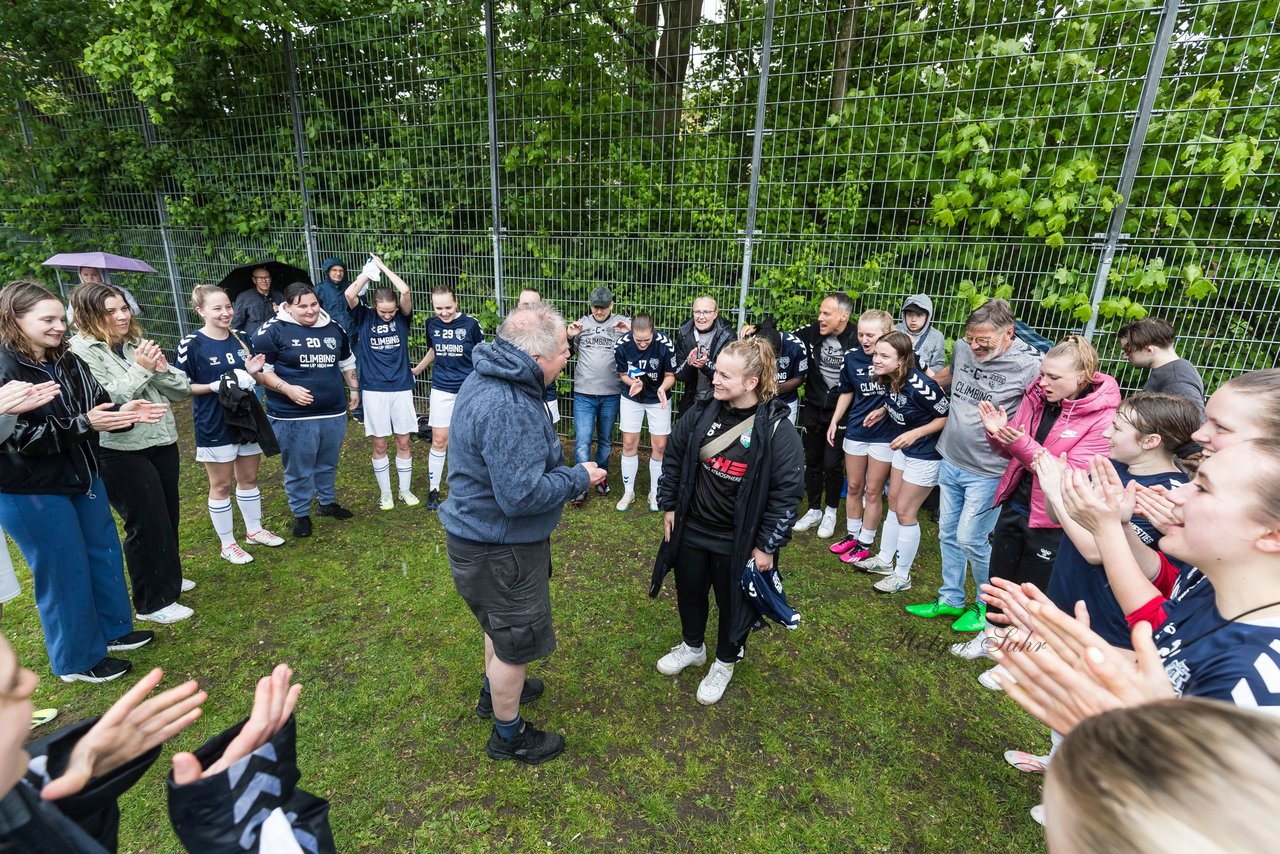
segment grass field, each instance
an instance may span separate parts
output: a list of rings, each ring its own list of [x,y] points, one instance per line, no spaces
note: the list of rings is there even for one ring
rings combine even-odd
[[[58,706],[61,724],[100,713],[148,667],[164,666],[167,685],[195,677],[210,693],[203,718],[171,744],[142,782],[123,801],[122,852],[180,851],[167,822],[163,779],[171,752],[192,748],[248,712],[254,681],[279,660],[291,663],[304,687],[299,707],[302,786],[330,800],[334,834],[342,851],[899,851],[1042,851],[1042,832],[1027,815],[1039,798],[1041,779],[1014,772],[1000,757],[1007,747],[1047,751],[1049,734],[1007,699],[980,687],[975,678],[988,662],[965,662],[946,653],[955,637],[944,622],[909,618],[900,607],[933,597],[939,574],[935,531],[928,521],[912,591],[888,599],[871,591],[873,578],[846,570],[811,532],[798,535],[782,554],[788,594],[805,619],[800,630],[757,632],[721,703],[702,708],[694,696],[703,667],[671,679],[655,672],[654,661],[680,640],[671,579],[656,601],[645,596],[661,519],[638,505],[621,515],[606,498],[566,512],[554,539],[553,601],[559,649],[529,671],[547,682],[546,695],[523,711],[536,724],[563,733],[569,745],[561,758],[536,768],[493,763],[482,752],[490,728],[473,711],[481,673],[481,634],[451,583],[439,520],[420,508],[379,512],[364,433],[352,422],[340,472],[339,500],[358,514],[348,522],[316,518],[315,536],[274,549],[254,547],[255,563],[237,567],[220,560],[205,509],[206,480],[190,446],[189,414],[183,414],[183,540],[186,574],[200,585],[183,598],[196,617],[158,630],[155,643],[131,654],[135,672],[109,685],[63,684],[50,675],[27,572],[15,550],[24,595],[5,607],[4,628],[24,662],[42,676],[36,706]],[[277,460],[268,460],[261,477],[267,525],[287,537],[290,522]],[[426,445],[415,442],[417,493],[425,497]]]

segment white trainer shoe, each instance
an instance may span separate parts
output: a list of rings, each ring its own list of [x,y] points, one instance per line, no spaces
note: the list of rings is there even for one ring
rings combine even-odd
[[[998,664],[978,675],[978,683],[989,690],[1002,691],[1005,684],[1016,684],[1016,680],[1003,665]]]
[[[717,659],[713,662],[707,675],[700,684],[696,696],[699,703],[705,705],[711,705],[719,701],[722,697],[733,676],[734,665],[721,662]]]
[[[679,645],[673,647],[669,653],[658,660],[656,669],[661,673],[669,676],[678,674],[690,665],[703,665],[706,660],[706,649],[704,645],[696,649],[690,647],[682,641]]]
[[[660,508],[658,503],[656,494],[650,494],[648,499],[649,509],[652,513],[660,512]]]
[[[879,558],[878,554],[872,555],[863,560],[854,562],[854,566],[868,573],[888,576],[894,574],[894,566],[892,562],[885,561]]]
[[[220,550],[221,557],[225,560],[237,565],[241,565],[250,563],[254,560],[253,556],[245,551],[236,543],[234,542]]]
[[[817,535],[820,538],[830,538],[834,536],[837,520],[836,509],[827,507],[822,516]]]
[[[880,593],[890,594],[910,590],[911,588],[911,583],[910,579],[892,572],[873,585],[873,589]]]
[[[1046,772],[1051,756],[1047,755],[1038,755],[1024,751],[1008,750],[1004,752],[1004,760],[1014,768],[1025,773],[1042,774]]]
[[[985,632],[981,632],[968,641],[952,644],[949,651],[954,655],[969,660],[974,660],[985,657],[989,657],[988,650],[989,646],[993,644],[994,640],[988,638]]]
[[[246,538],[248,542],[259,544],[271,547],[277,547],[284,544],[284,539],[263,528],[258,531],[251,534],[247,534]]]
[[[181,583],[181,592],[188,592],[196,588],[196,582],[193,581],[184,577]]]
[[[421,502],[419,498],[411,492],[407,490],[399,491],[399,497],[402,503],[409,507],[418,506]]]
[[[143,621],[148,621],[163,624],[172,624],[190,618],[194,612],[191,608],[176,602],[149,614],[137,614],[136,619]]]
[[[380,510],[387,511],[394,509],[394,501],[391,495],[388,494],[380,497],[379,506]]]
[[[1030,814],[1031,818],[1043,827],[1045,824],[1045,809],[1042,803],[1030,808]]]
[[[627,511],[636,498],[634,492],[624,492],[624,494],[616,504],[616,510],[623,512]]]
[[[803,532],[809,530],[823,520],[823,512],[816,509],[811,509],[798,520],[792,530],[799,532]]]

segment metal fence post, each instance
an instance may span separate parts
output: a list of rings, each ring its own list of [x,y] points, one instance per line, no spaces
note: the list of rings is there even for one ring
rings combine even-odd
[[[170,233],[167,206],[161,187],[157,185],[153,189],[153,197],[168,277],[170,282],[175,317],[180,337],[186,336],[186,320],[179,288],[177,270]],[[138,107],[141,118],[141,131],[146,148],[150,150],[155,144],[154,129],[145,105],[138,100]]]
[[[498,148],[499,143],[497,118],[496,47],[496,35],[493,0],[485,0],[484,6],[486,38],[486,74],[489,146],[489,162],[491,190],[493,260],[494,272],[494,292],[498,313],[504,314],[503,298],[502,219],[498,162],[499,153]]]
[[[315,243],[314,226],[309,200],[309,192],[306,180],[306,159],[305,132],[301,114],[297,66],[291,34],[287,30],[284,34],[284,43],[287,60],[291,111],[295,145],[295,155],[298,173],[299,187],[303,218],[304,239],[310,276],[316,277],[319,273],[319,261]]]
[[[1105,297],[1107,284],[1116,251],[1121,239],[1123,223],[1139,165],[1151,116],[1181,5],[1181,0],[1164,0],[1150,59],[1141,91],[1135,120],[1127,146],[1117,190],[1121,198],[1112,211],[1102,248],[1091,294],[1091,315],[1082,334],[1090,340],[1095,332],[1100,304]]]
[[[760,66],[754,124],[750,181],[745,232],[744,236],[741,281],[738,310],[738,328],[746,323],[745,308],[751,280],[760,173],[762,158],[762,145],[768,89],[768,77],[771,57],[775,4],[775,0],[767,0],[761,49]]]

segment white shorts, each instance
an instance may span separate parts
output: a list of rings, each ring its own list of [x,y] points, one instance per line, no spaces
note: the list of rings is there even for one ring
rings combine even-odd
[[[390,392],[376,391],[362,391],[361,400],[364,416],[365,436],[370,437],[387,437],[393,435],[405,435],[417,432],[417,414],[414,407],[412,390]]]
[[[545,405],[551,418],[552,425],[558,423],[561,418],[559,410],[558,399],[551,401],[545,401]]]
[[[665,436],[671,434],[672,412],[673,401],[669,399],[665,408],[656,402],[648,404],[641,404],[622,394],[620,408],[620,430],[624,433],[639,433],[647,417],[650,436]]]
[[[231,444],[208,447],[196,447],[196,460],[200,462],[225,463],[233,462],[237,457],[259,455],[263,452],[257,442],[248,444]]]
[[[21,591],[9,553],[7,538],[0,531],[0,603],[7,602],[17,597]]]
[[[926,460],[906,456],[901,449],[893,453],[892,467],[901,470],[903,474],[903,480],[914,485],[931,488],[937,485],[939,480],[940,460]]]
[[[430,393],[429,400],[429,427],[437,427],[446,428],[450,426],[457,395],[453,393],[438,390],[433,388]]]
[[[846,438],[843,443],[843,449],[846,454],[854,456],[868,456],[880,462],[893,462],[895,458],[895,453],[891,448],[889,443],[877,443],[865,442]]]
[[[794,426],[798,425],[798,418],[799,402],[798,399],[789,403],[789,419]]]

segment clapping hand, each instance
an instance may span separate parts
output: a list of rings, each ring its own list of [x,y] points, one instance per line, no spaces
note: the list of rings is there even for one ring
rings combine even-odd
[[[60,394],[60,386],[52,380],[37,384],[33,384],[17,380],[7,382],[0,389],[0,414],[21,414],[40,407],[52,400]]]
[[[1168,498],[1170,490],[1159,484],[1151,486],[1137,486],[1135,510],[1163,535],[1170,526],[1179,523],[1180,515],[1172,501]]]
[[[252,375],[261,372],[265,364],[265,354],[257,354],[246,360],[244,364],[244,369]]]
[[[1091,462],[1089,472],[1073,469],[1064,473],[1062,484],[1063,505],[1069,516],[1084,528],[1095,535],[1108,524],[1127,523],[1131,518],[1135,507],[1137,483],[1133,480],[1126,486],[1122,485],[1114,467],[1104,458],[1095,456]]]
[[[120,411],[134,415],[134,423],[153,424],[161,421],[169,409],[168,404],[136,399],[128,402],[120,406]]]
[[[996,436],[1001,429],[1007,425],[1008,421],[1006,410],[1002,407],[996,407],[988,401],[983,400],[978,402],[978,409],[981,422],[983,426],[990,435]]]
[[[138,345],[134,353],[134,361],[139,365],[149,371],[156,372],[164,369],[167,365],[163,352],[159,346],[152,340],[144,338]]]

